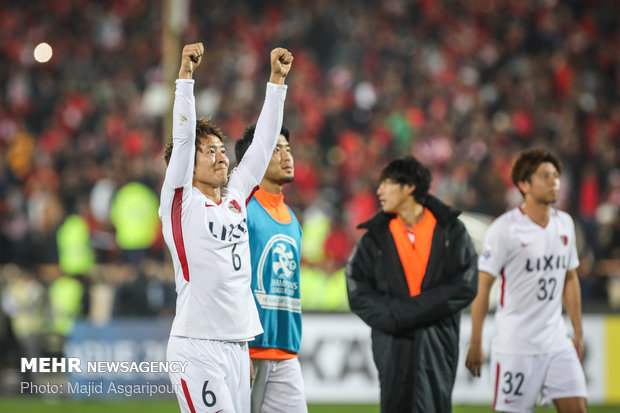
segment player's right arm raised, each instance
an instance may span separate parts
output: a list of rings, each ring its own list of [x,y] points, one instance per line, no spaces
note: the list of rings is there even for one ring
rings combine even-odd
[[[193,93],[194,86],[193,73],[200,64],[204,51],[203,43],[194,43],[183,47],[179,73],[179,77],[176,81],[176,87],[173,111],[173,129],[172,134],[173,148],[166,174],[165,182],[173,188],[191,186],[195,153],[195,136],[196,120],[195,101]]]
[[[204,53],[204,45],[200,42],[198,43],[191,44],[184,46],[182,51],[181,64],[179,72],[179,79],[192,79],[193,73],[200,64]]]

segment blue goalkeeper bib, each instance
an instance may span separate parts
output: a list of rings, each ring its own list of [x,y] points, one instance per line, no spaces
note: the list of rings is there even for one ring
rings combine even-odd
[[[301,332],[300,263],[302,231],[298,220],[287,205],[292,218],[290,223],[284,224],[275,220],[253,196],[247,207],[248,217],[248,227],[252,266],[252,288],[264,332],[249,343],[249,347],[275,348],[298,353],[301,341]]]

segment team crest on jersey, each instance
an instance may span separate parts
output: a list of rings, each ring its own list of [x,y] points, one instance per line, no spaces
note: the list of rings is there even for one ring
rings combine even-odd
[[[481,252],[481,256],[486,259],[488,259],[490,256],[491,255],[489,250],[485,249]]]
[[[565,247],[568,243],[568,237],[565,235],[561,235],[560,238],[564,246],[565,244]]]
[[[235,200],[233,200],[229,202],[228,205],[229,210],[230,210],[235,213],[241,213],[241,209],[237,201]]]

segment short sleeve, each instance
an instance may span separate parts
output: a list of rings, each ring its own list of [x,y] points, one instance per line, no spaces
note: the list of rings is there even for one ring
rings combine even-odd
[[[580,263],[578,256],[578,253],[576,245],[576,238],[574,222],[571,217],[567,215],[568,220],[570,225],[570,252],[569,263],[568,267],[570,271],[579,267]]]
[[[478,260],[478,265],[479,271],[484,271],[495,277],[498,277],[504,267],[506,260],[508,248],[507,238],[506,236],[507,230],[500,220],[496,220],[490,226],[485,236],[483,247]]]

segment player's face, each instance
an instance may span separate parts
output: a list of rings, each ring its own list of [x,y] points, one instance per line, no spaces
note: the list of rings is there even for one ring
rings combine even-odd
[[[292,182],[294,179],[294,160],[291,151],[291,147],[282,133],[279,137],[278,141],[271,158],[264,176],[265,179],[279,185]]]
[[[559,198],[560,182],[560,176],[555,166],[549,162],[543,162],[532,175],[529,182],[525,182],[523,188],[527,198],[528,194],[535,202],[546,204],[553,204]]]
[[[226,150],[222,141],[216,135],[209,135],[205,138],[201,139],[200,148],[196,153],[196,161],[194,171],[194,181],[198,183],[207,185],[215,188],[226,184],[228,177],[229,160],[226,154]]]
[[[387,213],[398,213],[411,197],[411,194],[416,187],[412,185],[402,185],[390,179],[387,179],[381,182],[377,190],[377,193],[382,210]]]

